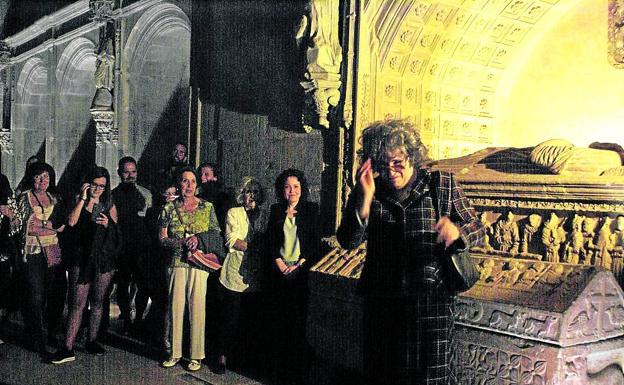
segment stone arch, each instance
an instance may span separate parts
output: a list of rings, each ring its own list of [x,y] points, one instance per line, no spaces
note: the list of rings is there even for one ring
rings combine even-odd
[[[51,161],[59,176],[59,182],[61,186],[69,188],[73,179],[80,169],[90,162],[94,144],[91,117],[89,109],[95,93],[94,75],[96,66],[95,44],[90,40],[84,37],[78,37],[70,42],[62,51],[55,71],[58,98],[54,132],[55,145],[51,150],[53,154]]]
[[[23,175],[26,159],[33,155],[48,155],[44,154],[46,133],[50,123],[49,100],[50,96],[48,84],[48,70],[43,60],[38,57],[32,57],[25,62],[17,78],[15,103],[12,124],[12,135],[14,142],[14,153],[15,175],[18,179]]]
[[[178,7],[172,4],[166,3],[152,7],[141,16],[129,35],[122,59],[123,72],[125,76],[123,92],[126,96],[123,103],[127,103],[122,112],[120,130],[120,143],[123,153],[137,158],[139,163],[140,177],[143,183],[153,185],[157,183],[158,170],[165,167],[168,160],[163,154],[169,154],[173,142],[178,141],[186,142],[188,135],[188,101],[190,70],[190,22],[186,14]]]
[[[361,63],[358,82],[363,93],[370,93],[369,100],[358,99],[358,129],[374,120],[390,117],[399,117],[410,120],[421,127],[421,133],[434,158],[455,157],[491,145],[494,139],[493,131],[501,129],[499,122],[501,106],[506,97],[506,85],[514,82],[507,79],[517,73],[514,61],[530,52],[536,35],[543,32],[577,0],[564,0],[557,2],[533,2],[521,0],[506,0],[493,2],[473,1],[461,4],[438,1],[391,0],[375,8],[370,1],[363,4],[362,26],[360,42]]]
[[[83,88],[76,84],[76,79],[84,80],[88,77],[91,79],[90,86],[95,92],[95,87],[93,83],[93,75],[95,71],[96,56],[95,53],[95,44],[87,38],[79,37],[68,44],[63,51],[59,59],[56,70],[56,76],[58,87],[58,92],[61,97],[61,104],[66,103],[66,97],[76,92],[76,88]]]

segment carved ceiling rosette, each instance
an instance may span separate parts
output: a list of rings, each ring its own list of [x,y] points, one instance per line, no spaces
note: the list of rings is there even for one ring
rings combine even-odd
[[[110,111],[105,111],[91,110],[91,114],[96,124],[96,147],[100,148],[104,146],[105,143],[110,143],[117,146],[119,133],[117,128],[114,125],[114,112]]]
[[[11,132],[9,129],[3,128],[1,129],[0,130],[0,151],[1,151],[8,154],[13,154],[14,147]]]
[[[329,128],[330,109],[337,106],[340,98],[340,67],[342,59],[342,50],[338,36],[339,16],[339,9],[340,5],[338,0],[310,0],[306,14],[302,16],[296,32],[296,39],[299,46],[303,48],[305,55],[306,69],[304,78],[300,83],[304,90],[305,97],[302,120],[304,129],[308,132],[315,128]]]
[[[112,19],[113,10],[114,6],[114,0],[90,0],[89,5],[91,12],[90,18],[97,22],[107,21]]]

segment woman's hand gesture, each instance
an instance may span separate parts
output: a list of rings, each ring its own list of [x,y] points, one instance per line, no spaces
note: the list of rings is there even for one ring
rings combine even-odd
[[[90,187],[90,183],[83,183],[82,187],[81,185],[81,189],[80,198],[84,201],[86,201],[88,198],[88,192]]]
[[[356,177],[360,188],[361,200],[359,211],[360,219],[365,220],[369,217],[370,208],[374,195],[376,189],[371,159],[369,157],[359,168]]]

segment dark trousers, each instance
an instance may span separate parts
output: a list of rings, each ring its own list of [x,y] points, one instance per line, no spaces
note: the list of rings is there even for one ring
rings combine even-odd
[[[64,268],[60,265],[49,267],[47,265],[47,261],[44,254],[37,254],[27,255],[25,270],[25,276],[27,288],[27,307],[25,317],[27,329],[32,334],[36,347],[43,352],[46,342],[45,325],[47,324],[47,335],[53,339],[57,332],[63,311],[66,292],[67,290],[67,281]]]
[[[218,289],[219,309],[219,322],[220,330],[218,334],[218,350],[220,354],[228,357],[232,357],[240,340],[240,324],[241,306],[244,294],[239,292],[232,291],[220,285]]]
[[[137,254],[130,255],[120,255],[118,263],[118,269],[115,275],[115,279],[117,287],[117,300],[120,310],[120,319],[127,321],[131,321],[131,306],[133,298],[129,297],[132,291],[132,285],[136,284],[137,289],[135,299],[134,297],[136,312],[136,320],[140,322],[143,318],[143,314],[147,306],[149,296],[147,287],[144,277],[144,273],[142,263],[144,257]]]
[[[451,323],[451,299],[447,296],[423,295],[418,297],[399,297],[365,298],[363,318],[364,346],[364,367],[370,385],[446,385],[448,381],[448,372]]]

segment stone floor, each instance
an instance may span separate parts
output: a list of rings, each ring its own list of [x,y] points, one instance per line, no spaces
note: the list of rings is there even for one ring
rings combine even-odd
[[[20,332],[22,326],[14,322],[10,322],[4,326],[4,343],[0,345],[0,385],[85,385],[89,384],[108,385],[170,384],[175,385],[250,385],[262,383],[228,370],[225,375],[216,375],[205,365],[197,372],[189,372],[181,365],[166,370],[158,365],[158,355],[156,351],[144,343],[116,332],[114,323],[105,344],[108,353],[103,356],[93,356],[83,351],[80,343],[76,349],[76,361],[59,365],[46,364],[34,351],[28,350]]]

